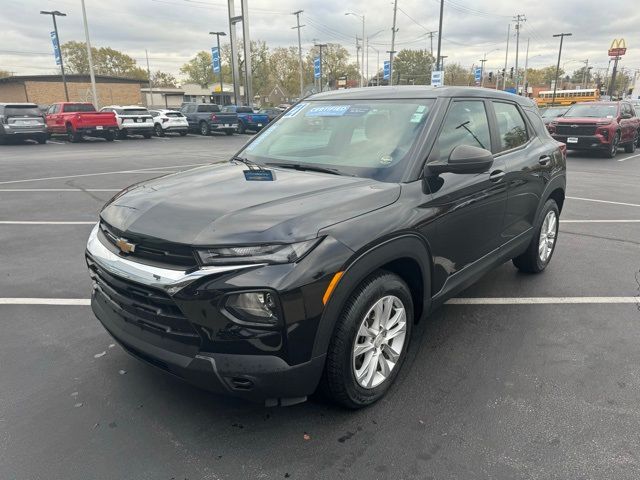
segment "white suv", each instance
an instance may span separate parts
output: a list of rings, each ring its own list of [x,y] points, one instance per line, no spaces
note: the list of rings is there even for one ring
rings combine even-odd
[[[99,111],[104,112],[113,112],[115,114],[119,128],[119,138],[123,139],[130,135],[143,135],[145,139],[151,138],[154,130],[154,124],[153,119],[150,113],[145,107],[137,106],[121,106],[113,105],[104,107]]]
[[[188,132],[188,127],[189,127],[187,118],[181,112],[165,109],[158,110],[149,110],[154,122],[154,131],[157,137],[162,137],[167,133],[174,132],[178,133],[182,136],[186,136]]]

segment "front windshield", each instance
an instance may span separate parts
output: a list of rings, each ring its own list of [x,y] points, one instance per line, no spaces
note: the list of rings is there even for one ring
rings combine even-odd
[[[563,114],[567,109],[568,108],[564,108],[550,107],[552,108],[547,108],[541,111],[541,114],[542,118],[555,118]]]
[[[356,100],[303,102],[292,108],[247,146],[242,153],[247,159],[259,164],[298,164],[302,167],[311,166],[332,169],[339,173],[371,178],[382,181],[395,182],[400,180],[406,167],[408,154],[424,124],[431,110],[434,101],[430,99],[399,99],[395,100]]]
[[[614,118],[617,114],[618,108],[616,104],[597,104],[577,104],[571,107],[563,117],[567,118],[590,117],[595,118]]]

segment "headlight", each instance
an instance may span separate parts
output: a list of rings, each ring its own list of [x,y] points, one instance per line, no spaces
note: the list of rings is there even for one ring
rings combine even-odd
[[[278,324],[278,306],[276,301],[275,294],[267,291],[258,291],[233,294],[226,299],[224,306],[224,311],[235,321],[241,323],[272,326]]]
[[[215,247],[197,250],[197,254],[202,265],[252,264],[257,263],[279,264],[292,263],[299,261],[322,240],[317,238],[311,240],[289,244],[278,244],[247,246],[225,247]]]

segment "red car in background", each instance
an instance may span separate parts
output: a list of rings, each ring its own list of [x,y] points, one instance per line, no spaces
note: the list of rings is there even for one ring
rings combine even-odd
[[[74,143],[80,141],[84,135],[104,138],[108,141],[112,141],[116,138],[119,128],[114,112],[97,112],[95,108],[91,103],[71,102],[61,102],[50,105],[46,113],[46,122],[49,134],[62,134],[67,136],[69,141]]]
[[[566,144],[568,149],[595,150],[603,151],[606,157],[613,158],[617,153],[619,147],[624,146],[625,152],[630,153],[634,152],[640,139],[640,121],[631,103],[626,101],[617,102],[592,102],[576,103],[562,116],[554,120],[548,125],[548,129],[555,140]]]

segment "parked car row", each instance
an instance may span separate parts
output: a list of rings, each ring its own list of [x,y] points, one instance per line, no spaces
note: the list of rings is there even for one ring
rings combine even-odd
[[[110,141],[117,139],[124,139],[131,135],[140,135],[148,139],[153,135],[164,136],[168,133],[176,133],[183,136],[190,132],[196,132],[202,135],[209,135],[215,131],[231,135],[235,133],[258,132],[281,113],[280,109],[255,113],[251,107],[230,105],[222,107],[212,104],[184,103],[179,111],[167,109],[148,110],[144,107],[114,105],[106,106],[97,111],[91,103],[81,102],[59,102],[51,105],[43,111],[34,103],[0,103],[0,144],[9,139],[23,140],[32,139],[44,144],[51,135],[65,136],[72,144],[81,141],[84,136],[100,137]]]

